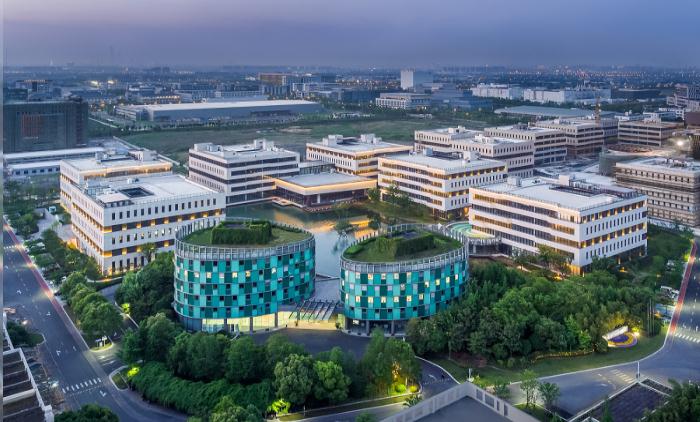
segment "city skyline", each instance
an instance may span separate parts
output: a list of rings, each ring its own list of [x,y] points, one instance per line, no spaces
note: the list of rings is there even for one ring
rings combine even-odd
[[[639,7],[638,3],[626,0],[609,4],[601,0],[588,1],[585,8],[573,8],[560,2],[545,0],[534,5],[508,0],[487,3],[444,1],[430,8],[415,2],[388,1],[377,4],[365,1],[334,5],[332,12],[327,12],[319,0],[293,2],[209,1],[199,2],[155,0],[145,4],[131,0],[105,4],[76,0],[52,4],[32,0],[23,2],[12,1],[5,3],[5,66],[62,64],[70,62],[80,65],[187,65],[206,66],[229,65],[307,65],[353,67],[435,67],[451,65],[535,66],[568,65],[654,65],[660,67],[700,66],[700,46],[697,42],[693,18],[700,10],[700,4],[687,0],[678,1],[675,8],[655,3]],[[667,31],[654,30],[660,26],[667,27]]]

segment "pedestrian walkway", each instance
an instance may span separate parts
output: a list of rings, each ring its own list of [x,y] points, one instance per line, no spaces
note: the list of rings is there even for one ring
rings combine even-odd
[[[61,391],[65,394],[73,394],[84,391],[96,388],[102,385],[102,382],[100,378],[93,378],[77,383],[61,387]]]

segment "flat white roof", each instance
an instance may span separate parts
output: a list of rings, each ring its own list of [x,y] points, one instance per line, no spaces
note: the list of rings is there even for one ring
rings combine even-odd
[[[12,170],[22,170],[37,169],[49,167],[59,167],[61,160],[46,160],[48,161],[30,162],[26,162],[11,164],[13,163],[7,165],[6,168]]]
[[[490,127],[485,129],[485,131],[496,130],[512,132],[519,133],[517,132],[526,133],[530,133],[535,132],[539,133],[548,132],[557,132],[557,129],[540,127],[528,125],[527,126],[523,125],[522,126],[516,125],[505,125],[507,126]]]
[[[43,158],[51,158],[59,156],[65,156],[87,154],[93,154],[105,151],[104,147],[88,147],[84,148],[62,149],[53,150],[27,152],[9,153],[4,154],[4,159],[7,164],[18,160],[29,160],[34,159],[39,160]]]
[[[521,185],[517,186],[508,182],[482,186],[475,189],[506,194],[535,201],[552,204],[562,208],[579,211],[615,203],[628,199],[610,193],[589,191],[582,189],[571,188],[568,186],[556,183],[551,179],[535,178],[521,179]],[[606,186],[605,188],[623,193],[632,193],[630,189]]]
[[[139,178],[135,181],[130,183],[126,180],[112,181],[101,184],[102,189],[98,188],[93,196],[104,203],[119,201],[129,200],[135,204],[170,199],[215,193],[216,191],[204,186],[191,181],[181,175],[162,175],[160,176],[151,176]],[[146,195],[142,196],[131,197],[123,191],[129,189],[139,188],[146,192]]]
[[[373,143],[354,141],[348,143],[344,143],[325,145],[322,140],[321,142],[307,143],[307,146],[310,145],[327,149],[336,150],[341,150],[351,152],[361,152],[380,151],[386,149],[392,149],[399,148],[407,150],[413,149],[410,145],[403,145],[381,141]]]
[[[637,169],[646,169],[650,171],[658,171],[665,170],[669,172],[680,172],[696,174],[700,174],[700,161],[667,158],[655,157],[644,158],[623,162],[616,163],[616,166]]]
[[[105,169],[115,169],[124,167],[143,166],[166,165],[170,165],[170,163],[164,160],[159,159],[142,161],[127,155],[120,155],[112,158],[105,158],[99,162],[94,158],[87,158],[63,160],[66,164],[71,166],[80,171],[85,171]]]
[[[262,142],[260,143],[241,144],[229,145],[216,145],[212,144],[196,145],[189,149],[191,153],[205,155],[229,161],[242,160],[249,160],[253,158],[278,157],[283,156],[287,157],[292,156],[299,156],[296,152],[274,146],[274,142]]]
[[[372,179],[359,176],[335,172],[321,172],[323,173],[311,174],[307,174],[284,177],[278,178],[283,181],[305,187],[315,187],[327,185],[346,183],[355,183],[371,181]]]
[[[435,169],[453,172],[501,166],[506,166],[503,161],[481,158],[475,160],[473,159],[469,161],[459,158],[447,158],[439,156],[432,156],[421,154],[401,154],[379,158],[386,160],[401,161],[406,163],[419,165]]]
[[[258,101],[235,101],[217,102],[187,103],[159,104],[133,106],[152,111],[170,111],[193,110],[212,109],[243,108],[273,106],[309,105],[314,105],[319,103],[302,100],[262,100]]]

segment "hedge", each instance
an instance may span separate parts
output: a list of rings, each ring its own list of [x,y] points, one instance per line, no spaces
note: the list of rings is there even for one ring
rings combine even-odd
[[[410,255],[427,250],[431,249],[435,247],[435,235],[427,233],[417,237],[409,239],[404,239],[397,244],[396,252],[396,256],[403,256]]]
[[[212,244],[264,244],[269,242],[272,236],[272,225],[267,221],[253,221],[249,223],[245,223],[243,227],[237,228],[226,227],[223,223],[217,226],[212,230]]]

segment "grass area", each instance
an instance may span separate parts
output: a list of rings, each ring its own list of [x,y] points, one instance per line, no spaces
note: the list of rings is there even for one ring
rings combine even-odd
[[[462,246],[461,242],[451,238],[424,230],[412,230],[391,236],[385,235],[369,239],[352,246],[345,251],[344,257],[361,262],[389,262],[427,257],[438,255],[457,249]]]
[[[136,134],[123,137],[125,140],[138,146],[153,149],[182,163],[187,161],[188,150],[194,143],[209,142],[226,145],[248,143],[255,139],[264,138],[274,141],[277,145],[299,152],[305,152],[305,143],[318,141],[330,134],[342,134],[348,136],[354,136],[364,133],[373,133],[387,141],[412,144],[415,130],[435,128],[458,124],[466,125],[465,121],[454,119],[440,119],[424,120],[404,118],[393,118],[384,120],[361,120],[310,122],[297,122],[289,125],[273,126],[266,128],[252,128],[248,127],[213,129],[167,130]]]
[[[692,245],[693,238],[692,233],[662,228],[652,225],[648,225],[648,247],[647,256],[633,261],[627,265],[627,269],[634,282],[646,285],[653,288],[659,288],[662,284],[678,289],[682,280],[684,263],[687,262]]]
[[[663,326],[660,333],[652,338],[641,336],[636,346],[624,349],[610,349],[606,354],[599,354],[595,353],[588,355],[576,357],[543,359],[527,367],[536,372],[538,376],[547,376],[559,374],[636,361],[649,355],[662,347],[668,328],[667,326]],[[501,379],[511,382],[519,381],[522,369],[508,369],[491,365],[486,367],[473,369],[472,376],[478,375],[487,385],[491,385],[497,380]],[[456,362],[443,357],[430,359],[441,366],[461,382],[466,381],[468,374],[468,368],[461,366]]]
[[[272,226],[272,237],[270,241],[264,244],[216,244],[216,246],[225,247],[252,246],[276,246],[288,243],[297,242],[307,238],[311,235],[303,231],[294,231],[278,226]],[[209,246],[213,245],[212,236],[213,228],[208,228],[192,233],[186,237],[185,241],[192,244],[204,246]]]
[[[129,370],[126,368],[123,370],[115,373],[111,378],[114,383],[117,387],[118,389],[123,390],[128,389],[128,385],[126,381],[126,376],[122,373]]]
[[[551,413],[541,407],[536,405],[532,407],[528,407],[523,403],[515,406],[520,410],[532,416],[536,419],[543,422],[547,422],[551,421],[552,417]]]

